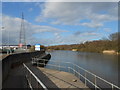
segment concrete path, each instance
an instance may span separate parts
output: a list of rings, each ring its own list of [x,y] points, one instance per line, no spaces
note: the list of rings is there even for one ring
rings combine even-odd
[[[54,90],[54,88],[58,90],[59,90],[57,86],[45,75],[42,71],[35,66],[31,66],[33,65],[30,63],[26,63],[26,64],[28,67],[39,79],[48,89],[53,88]]]
[[[4,82],[3,83],[3,87],[2,85],[3,89],[9,88],[7,89],[12,88],[27,88],[27,80],[26,80],[23,66],[22,65],[17,67],[13,69],[12,68],[8,76]]]
[[[21,66],[18,66],[12,69],[11,70],[8,76],[3,83],[2,88],[4,89],[2,90],[7,89],[11,89],[18,88],[19,90],[19,88],[23,89],[27,88],[25,89],[29,88],[27,80],[25,76],[27,74],[26,69],[22,66],[24,65],[19,65]],[[35,66],[31,66],[33,65],[30,63],[26,63],[26,64],[31,71],[43,82],[48,89],[53,88],[57,89],[58,90],[59,90],[57,86],[42,72]],[[30,81],[32,85],[33,88],[37,89],[38,88],[36,80],[35,81],[34,77],[31,77],[31,81]],[[42,90],[42,88],[39,84],[39,90]]]
[[[84,89],[89,89],[89,88],[85,86],[85,84],[80,81],[77,77],[69,73],[61,71],[53,70],[39,67],[37,68],[41,70],[39,71],[42,71],[51,81],[55,83],[57,87],[62,88],[76,88],[81,89],[79,88]]]
[[[31,63],[26,63],[26,64],[29,68],[41,81],[48,89],[56,89],[54,90],[64,89],[64,88],[68,90],[69,89],[73,90],[71,89],[76,88],[76,90],[90,89],[87,87],[85,87],[85,86],[78,78],[73,75],[69,73],[60,71],[52,70],[44,68],[33,66],[32,67]],[[10,88],[28,88],[28,86],[26,78],[25,79],[26,72],[25,67],[24,69],[23,65],[19,65],[21,66],[15,67],[14,70],[13,68],[9,74],[8,78],[6,78],[6,82],[5,80],[3,84],[3,89]],[[37,82],[33,80],[32,83],[34,84],[37,84],[35,83]],[[42,88],[40,87],[39,89],[41,90]],[[34,89],[35,87],[36,89],[36,85],[35,85]]]

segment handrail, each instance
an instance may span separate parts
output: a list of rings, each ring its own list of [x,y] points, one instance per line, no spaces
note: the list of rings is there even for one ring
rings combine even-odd
[[[100,88],[97,84],[96,78],[97,80],[97,78],[110,85],[111,85],[112,90],[114,89],[112,88],[116,88],[120,90],[120,87],[117,86],[106,80],[102,78],[87,70],[77,65],[70,62],[56,61],[51,60],[50,62],[57,62],[53,64],[56,64],[56,63],[59,64],[59,66],[57,65],[50,64],[52,63],[47,64],[48,66],[51,65],[52,66],[53,65],[53,67],[60,67],[58,68],[63,67],[64,67],[66,66],[61,66],[60,63],[69,64],[70,64],[74,67],[69,66],[69,67],[66,68],[68,68],[74,71],[74,73],[76,73],[81,76],[85,79],[85,86],[86,84],[86,80],[93,85],[94,85],[95,89],[97,88],[100,89]],[[87,80],[89,79],[85,77],[87,76],[83,76],[80,72],[78,72],[74,69],[76,65],[77,68],[79,68],[79,70],[82,70],[86,73],[84,74],[88,73],[93,76],[94,76],[94,80],[95,78],[94,82],[93,82],[89,80]],[[36,65],[39,65],[39,62],[40,64],[44,63],[45,66],[45,61],[49,61],[45,59],[33,58],[32,57],[32,62],[40,61],[36,63],[38,64]],[[44,62],[40,62],[41,61],[42,61]],[[60,70],[60,69],[59,68],[59,70]]]
[[[26,74],[26,76],[28,83],[29,86],[31,90],[33,90],[33,88],[27,76]]]
[[[88,73],[96,77],[97,78],[98,78],[107,83],[114,86],[115,87],[119,89],[120,89],[120,87],[119,87],[115,85],[110,82],[109,82],[106,80],[94,74],[83,68],[75,64],[73,65],[75,65],[83,70]]]
[[[27,66],[23,63],[23,65],[29,72],[37,81],[43,88],[45,90],[49,90],[47,88],[39,79]]]
[[[69,67],[71,69],[77,73],[84,78],[86,78],[87,81],[91,83],[91,84],[95,86],[95,84],[89,80],[84,76],[78,72],[74,69]],[[97,85],[96,87],[101,90]]]

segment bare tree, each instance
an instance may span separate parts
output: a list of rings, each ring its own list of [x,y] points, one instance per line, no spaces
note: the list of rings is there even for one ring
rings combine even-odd
[[[120,32],[117,32],[112,34],[109,36],[109,39],[112,41],[118,40],[118,39],[120,36]]]

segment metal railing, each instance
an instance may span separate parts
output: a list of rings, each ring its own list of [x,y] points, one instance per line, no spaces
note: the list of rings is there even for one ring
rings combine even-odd
[[[23,66],[27,69],[25,70],[29,71],[25,74],[27,74],[26,77],[28,79],[28,83],[31,90],[35,89],[32,87],[32,79],[31,81],[32,77],[36,80],[34,81],[38,83],[35,85],[38,85],[34,88],[39,88],[39,84],[40,86],[41,87],[45,90],[49,90],[47,88],[39,79],[27,66],[27,64],[26,66],[23,62]]]
[[[56,61],[50,60],[50,62],[46,64],[46,62],[47,62],[49,61],[45,59],[33,58],[32,59],[32,63],[35,64],[35,62],[37,66],[45,65],[44,66],[45,68],[49,68],[52,67],[52,69],[56,69],[61,71],[65,71],[73,74],[81,80],[82,80],[86,87],[87,85],[89,88],[89,84],[91,84],[95,90],[100,89],[98,90],[102,90],[102,88],[106,88],[111,88],[111,90],[118,89],[116,90],[120,90],[120,86],[119,88],[118,86],[113,84],[114,83],[109,82],[106,80],[96,75],[91,72],[90,72],[87,70],[75,64],[70,62]],[[100,84],[100,80],[102,83],[105,83],[103,84],[109,86],[107,87],[106,86],[104,87]],[[92,76],[93,80],[90,79],[89,76]]]

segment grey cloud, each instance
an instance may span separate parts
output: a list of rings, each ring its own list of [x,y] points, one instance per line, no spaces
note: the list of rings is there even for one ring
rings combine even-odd
[[[76,32],[72,35],[77,36],[89,36],[87,37],[94,35],[99,35],[99,34],[93,31],[83,32],[78,31]]]
[[[56,24],[69,25],[81,25],[94,28],[103,26],[104,24],[104,22],[112,21],[117,20],[117,3],[109,2],[100,2],[102,3],[96,2],[97,3],[93,2],[66,2],[68,3],[62,2],[53,2],[55,3],[50,2],[46,2],[44,5],[44,9],[43,7],[41,14],[36,19],[36,21],[40,21],[40,22],[44,21],[48,22],[52,24]],[[89,23],[80,23],[81,19],[82,20],[85,19],[89,19],[92,21]],[[47,21],[47,19],[50,19],[51,17],[52,21]]]
[[[81,33],[82,32],[78,31],[73,34],[76,36],[77,36],[81,34]]]

